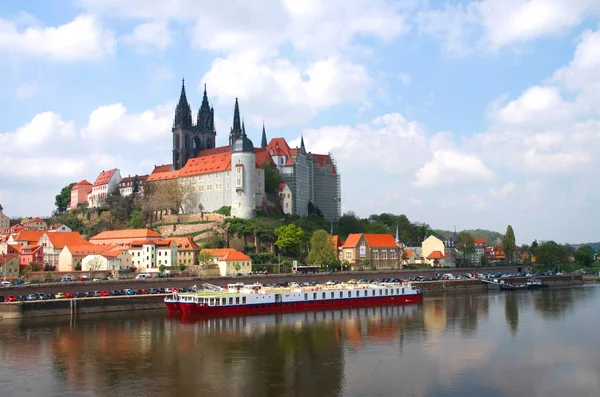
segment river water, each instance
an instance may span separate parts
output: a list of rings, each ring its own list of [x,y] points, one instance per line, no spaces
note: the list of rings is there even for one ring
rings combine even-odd
[[[415,305],[202,320],[187,322],[168,317],[165,311],[129,313],[92,317],[43,319],[0,322],[0,397],[23,396],[187,396],[458,396],[462,397],[529,396],[600,396],[600,390],[600,287],[584,286],[536,291],[469,293],[425,298],[423,304]]]

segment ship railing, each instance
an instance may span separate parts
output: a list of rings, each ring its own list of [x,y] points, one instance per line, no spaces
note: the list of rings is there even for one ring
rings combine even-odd
[[[205,291],[217,292],[221,292],[225,289],[224,288],[213,284],[207,283],[203,283],[202,286]]]

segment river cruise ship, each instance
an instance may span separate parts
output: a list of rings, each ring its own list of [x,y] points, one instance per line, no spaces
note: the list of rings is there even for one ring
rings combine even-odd
[[[258,283],[245,285],[241,283],[229,284],[225,287],[220,287],[209,284],[203,284],[204,290],[190,293],[179,293],[175,292],[164,300],[169,312],[173,313],[180,312],[185,315],[208,315],[252,314],[257,313],[330,309],[352,307],[405,304],[421,302],[423,298],[422,290],[407,283],[340,284],[332,285],[285,287],[268,287]]]

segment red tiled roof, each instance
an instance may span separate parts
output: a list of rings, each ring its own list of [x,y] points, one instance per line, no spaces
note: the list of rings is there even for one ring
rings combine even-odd
[[[168,172],[172,171],[172,164],[164,164],[166,165],[161,165],[155,166],[153,172],[152,170],[152,174],[157,173]]]
[[[203,249],[199,252],[202,254],[206,253],[213,257],[221,257],[226,255],[226,254],[235,250],[231,248],[219,248],[217,249]]]
[[[0,256],[0,265],[2,265],[6,264],[18,256],[18,254],[3,254],[1,255]]]
[[[336,250],[340,247],[342,246],[342,242],[338,235],[336,235],[331,238],[332,239],[332,243],[334,247]]]
[[[36,217],[31,219],[25,223],[45,222],[42,218],[38,217]]]
[[[86,240],[81,236],[79,232],[62,232],[58,233],[46,233],[46,235],[50,241],[54,248],[63,248],[68,245],[76,246],[77,245],[91,245],[91,243]]]
[[[407,249],[406,251],[405,249],[406,257],[409,258],[414,254],[416,254],[414,250],[410,249]]]
[[[146,180],[146,182],[158,181],[171,180],[175,179],[178,177],[181,170],[177,170],[179,171],[174,171],[155,173],[151,173]]]
[[[198,156],[199,157],[212,156],[212,155],[228,153],[232,152],[230,146],[223,146],[219,147],[201,150]]]
[[[267,146],[267,150],[271,156],[286,156],[285,165],[293,165],[292,155],[291,150],[284,138],[273,138]]]
[[[263,163],[272,164],[273,162],[268,150],[267,149],[259,148],[255,148],[256,163],[262,165]]]
[[[114,259],[118,257],[123,251],[126,251],[123,249],[117,248],[113,248],[111,249],[110,249],[101,253],[100,255],[108,259]]]
[[[474,243],[475,245],[486,246],[487,244],[486,239],[484,238],[473,238]]]
[[[343,248],[355,248],[358,243],[360,239],[363,234],[361,233],[358,233],[354,234],[350,234],[347,238],[342,247]]]
[[[15,241],[26,241],[30,244],[37,243],[40,239],[44,233],[44,231],[32,230],[23,230],[18,233],[14,238]]]
[[[223,153],[203,156],[189,159],[184,167],[180,171],[179,177],[186,177],[207,174],[229,170],[231,169],[231,152],[229,151]]]
[[[106,171],[102,171],[97,178],[93,186],[99,186],[104,185],[108,183],[115,173],[117,169],[115,169],[117,168]]]
[[[330,155],[314,154],[310,153],[315,163],[319,165],[321,168],[330,167],[331,169],[332,174],[336,174],[337,172],[334,164],[332,160]]]
[[[98,240],[111,239],[141,239],[151,237],[163,237],[159,234],[149,229],[129,229],[125,230],[121,230],[107,231],[102,232],[97,235],[90,238],[90,241]]]
[[[219,260],[224,261],[251,261],[251,258],[244,254],[244,253],[237,251],[234,250],[229,252],[224,256],[219,259]]]
[[[73,257],[84,257],[91,254],[98,254],[111,249],[114,247],[111,245],[99,245],[89,244],[87,245],[68,245],[64,248],[67,248]]]
[[[200,247],[193,241],[192,237],[179,237],[175,238],[171,238],[171,239],[177,246],[178,250],[185,251],[193,250],[194,251],[199,251]]]
[[[77,189],[83,186],[92,186],[92,183],[91,183],[84,179],[79,182],[74,184],[71,190],[72,191]]]
[[[172,247],[172,246],[174,242],[170,239],[159,239],[157,240],[140,240],[132,241],[130,244],[131,247],[139,247],[145,245],[154,245],[158,247]]]
[[[366,240],[370,247],[397,247],[394,236],[390,234],[364,234]]]
[[[427,259],[442,259],[445,257],[443,253],[440,251],[432,251],[427,257]]]
[[[283,183],[280,183],[278,189],[280,192],[284,190],[287,185],[285,182],[281,182]]]

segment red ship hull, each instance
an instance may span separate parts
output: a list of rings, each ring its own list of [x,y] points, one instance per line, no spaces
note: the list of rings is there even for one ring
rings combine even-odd
[[[423,294],[414,294],[414,295],[371,297],[344,299],[337,299],[313,301],[303,301],[282,303],[256,304],[224,306],[210,306],[193,303],[179,302],[179,310],[185,315],[218,316],[241,315],[249,315],[267,313],[286,312],[316,310],[349,308],[371,306],[397,305],[423,302]]]
[[[170,313],[174,313],[181,312],[181,310],[179,302],[165,302],[165,304],[167,308]]]

